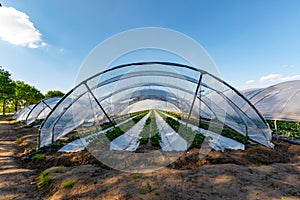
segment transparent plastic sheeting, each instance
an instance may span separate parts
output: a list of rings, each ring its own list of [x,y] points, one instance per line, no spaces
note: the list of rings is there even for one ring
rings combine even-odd
[[[54,98],[50,98],[42,100],[40,103],[36,104],[28,114],[26,118],[26,124],[29,125],[36,121],[36,120],[41,119],[45,119],[50,112],[59,101],[62,98],[60,97],[52,97]]]
[[[294,81],[290,81],[281,83],[265,88],[247,90],[243,91],[244,94],[251,102],[262,114],[266,119],[271,120],[299,121],[300,123],[300,80],[296,80]]]
[[[39,134],[38,148],[49,145],[58,139],[68,134],[69,132],[86,124],[92,124],[96,127],[106,122],[113,121],[117,118],[140,110],[158,110],[175,112],[194,120],[204,119],[209,122],[228,127],[245,136],[249,136],[252,140],[268,147],[273,147],[271,140],[271,132],[265,120],[249,101],[233,88],[221,80],[210,74],[197,68],[179,64],[159,62],[147,62],[143,63],[135,63],[114,67],[94,75],[74,88],[56,105],[42,125]]]
[[[13,119],[14,119],[18,122],[21,121],[25,121],[27,116],[28,116],[29,112],[32,110],[35,105],[36,104],[31,104],[33,105],[30,105],[19,110],[14,114]]]

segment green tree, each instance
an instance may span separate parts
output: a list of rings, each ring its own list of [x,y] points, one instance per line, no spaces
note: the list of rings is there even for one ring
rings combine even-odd
[[[7,102],[13,98],[14,94],[14,86],[13,82],[10,77],[11,75],[10,73],[2,68],[2,66],[0,66],[0,98],[2,105],[2,111],[4,116],[6,112],[6,110]]]
[[[42,93],[33,86],[32,86],[21,81],[16,81],[14,82],[15,88],[15,93],[13,102],[14,102],[15,111],[17,111],[20,106],[26,106],[40,102],[44,97]]]
[[[65,94],[62,92],[58,90],[51,90],[53,91],[49,91],[45,94],[45,98],[60,97],[64,96]]]
[[[2,111],[4,116],[6,112],[6,108],[9,106],[10,110],[8,111],[12,112],[13,110],[16,111],[22,106],[26,106],[40,102],[44,97],[44,95],[37,89],[35,87],[25,83],[21,81],[12,81],[11,76],[10,78],[11,74],[6,70],[4,70],[0,65],[0,104],[2,104]]]
[[[29,91],[29,96],[27,100],[27,105],[31,104],[35,104],[40,102],[44,97],[44,95],[37,89],[33,86],[30,86]]]

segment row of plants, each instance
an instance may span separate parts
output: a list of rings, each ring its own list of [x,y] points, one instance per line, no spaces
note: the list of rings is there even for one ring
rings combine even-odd
[[[77,130],[81,133],[78,133],[74,131],[67,136],[58,140],[54,141],[51,145],[51,150],[56,151],[63,147],[64,145],[74,141],[80,138],[80,137],[84,137],[92,134],[99,131],[107,129],[115,125],[115,124],[110,122],[106,122],[97,127],[87,128],[90,130],[85,130],[84,132],[81,128]],[[131,113],[130,115],[122,116],[123,119],[127,119],[131,117],[133,117],[132,121],[129,121],[129,123],[126,123],[120,126],[110,130],[105,133],[105,136],[109,139],[108,142],[111,141],[117,137],[121,135],[134,125],[136,123],[148,113],[148,111],[141,111],[139,112]],[[106,141],[102,139],[103,143]]]
[[[216,133],[220,133],[221,135],[237,141],[243,144],[249,144],[250,142],[250,138],[247,136],[242,135],[239,133],[233,130],[228,127],[220,127],[216,125],[210,124],[209,123],[206,118],[205,120],[201,118],[201,120],[197,119],[191,118],[189,120],[185,117],[181,117],[181,120],[188,123],[196,126],[203,129],[211,131]],[[173,112],[167,111],[169,112],[165,112],[165,113],[178,119],[179,118],[175,116],[179,116],[178,114],[174,113],[171,115],[169,114]]]
[[[142,112],[137,115],[127,122],[117,127],[111,129],[105,132],[104,134],[96,135],[88,139],[87,142],[89,143],[89,147],[91,144],[92,146],[96,145],[100,145],[102,147],[109,143],[111,141],[120,136],[126,132],[132,127],[146,115],[149,111],[145,112]]]
[[[49,177],[49,173],[44,171],[43,172],[42,171],[38,177],[37,176],[36,183],[37,187],[40,188],[50,184],[53,180],[53,178]],[[67,189],[71,189],[76,184],[77,180],[71,179],[69,179],[61,184],[61,188]],[[58,168],[53,172],[56,173],[63,173],[61,169],[62,168]]]
[[[189,127],[184,124],[182,124],[173,118],[165,115],[163,113],[159,113],[161,117],[165,120],[167,124],[169,124],[174,131],[175,131],[183,138],[189,143],[192,144],[189,146],[199,148],[203,142],[205,138],[205,136],[197,131],[194,131]]]
[[[131,116],[129,117],[135,117],[139,115],[145,116],[145,115],[149,113],[149,110],[142,110],[144,111],[140,111],[128,114]]]
[[[277,134],[282,135],[287,137],[291,137],[300,138],[300,122],[282,121],[276,121],[277,129]],[[274,121],[270,120],[267,121],[271,129],[275,132],[276,132],[275,125],[274,126]]]
[[[70,135],[63,138],[61,138],[55,141],[51,144],[51,149],[54,151],[56,151],[63,147],[64,145],[74,141],[80,138],[78,133],[77,133],[74,131],[67,135]]]
[[[165,111],[163,112],[179,120],[181,120],[181,116],[179,114],[169,111]]]
[[[131,120],[136,121],[134,120],[139,121],[139,119],[138,115],[145,116],[145,112],[147,115],[148,111],[138,111],[140,112],[136,112],[120,116],[114,117],[112,117],[112,122],[108,121],[108,122],[101,123],[100,125],[87,128],[82,128],[82,130],[79,129],[80,135],[82,137],[84,137],[100,131],[105,130],[112,127],[117,124],[127,120],[130,118],[134,118]],[[136,117],[138,118],[135,118]]]
[[[139,139],[140,143],[140,145],[144,145],[146,144],[150,145],[150,143],[153,147],[157,147],[160,148],[160,144],[161,138],[159,134],[159,130],[158,130],[155,118],[155,115],[153,111],[151,111],[150,115],[146,121],[142,131],[141,130],[140,136],[141,138]]]
[[[220,127],[216,125],[208,124],[208,122],[201,121],[200,123],[199,121],[199,126],[197,127],[207,130],[217,133],[218,133],[225,137],[227,137],[234,140],[239,142],[243,144],[250,144],[250,138],[247,136],[242,135],[239,133],[229,128],[224,125],[224,127]]]

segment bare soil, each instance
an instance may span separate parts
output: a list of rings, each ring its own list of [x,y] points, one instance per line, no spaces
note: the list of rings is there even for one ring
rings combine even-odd
[[[98,161],[88,151],[83,151],[75,153],[57,153],[50,151],[43,153],[43,159],[38,160],[22,159],[36,148],[37,129],[31,128],[25,128],[20,125],[13,125],[9,124],[8,118],[0,118],[0,199],[130,199],[300,199],[300,146],[274,140],[275,149],[270,149],[259,145],[247,147],[246,151],[229,151],[221,152],[211,151],[205,158],[199,158],[199,150],[191,149],[183,155],[175,162],[165,168],[153,172],[137,174],[122,172],[111,169]],[[39,175],[43,170],[51,180],[48,184],[38,187]],[[74,182],[69,187],[64,185],[67,181]]]
[[[17,156],[18,152],[18,144],[16,143],[16,139],[18,136],[15,131],[16,125],[10,125],[7,118],[2,117],[0,120],[0,199],[6,199],[4,200],[13,199],[33,199],[37,197],[35,191],[36,186],[30,184],[31,180],[34,180],[36,174],[35,174],[33,170],[23,168],[20,158]],[[20,134],[23,138],[30,137],[29,134]],[[30,134],[30,131],[25,132]]]

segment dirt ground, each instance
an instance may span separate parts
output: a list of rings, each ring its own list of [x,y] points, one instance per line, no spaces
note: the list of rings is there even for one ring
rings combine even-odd
[[[33,193],[36,189],[35,185],[30,185],[30,180],[33,180],[35,178],[35,174],[33,170],[27,169],[22,167],[21,160],[17,155],[18,151],[18,146],[16,142],[17,135],[14,129],[15,126],[10,125],[6,118],[1,117],[0,120],[0,199],[33,199],[37,196]],[[27,134],[24,134],[24,137],[27,137]]]
[[[75,153],[57,153],[50,151],[42,154],[42,158],[38,160],[25,159],[23,158],[36,148],[37,129],[25,128],[15,124],[9,124],[8,118],[0,118],[0,199],[75,199],[300,199],[300,146],[288,144],[284,142],[274,141],[276,146],[274,150],[259,146],[250,146],[244,151],[231,151],[221,152],[211,151],[205,158],[199,159],[199,150],[191,149],[183,155],[174,163],[165,168],[153,172],[136,174],[117,171],[109,168],[98,161],[87,151],[83,151]],[[50,180],[41,186],[39,176],[42,171]]]

